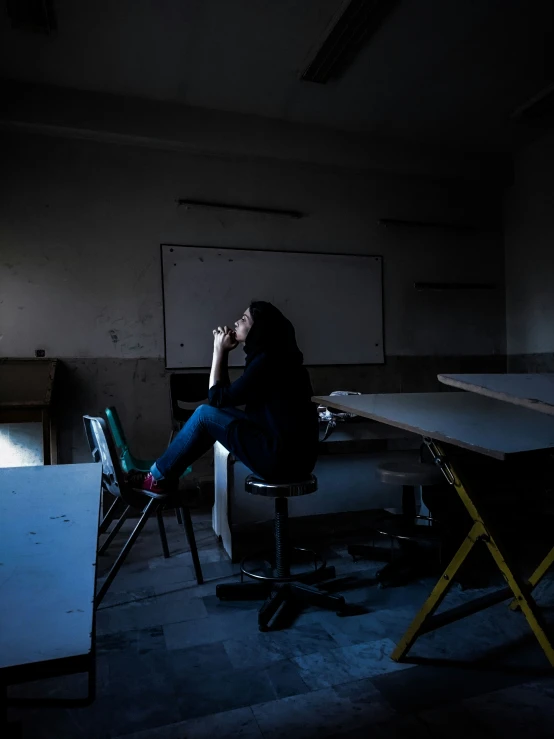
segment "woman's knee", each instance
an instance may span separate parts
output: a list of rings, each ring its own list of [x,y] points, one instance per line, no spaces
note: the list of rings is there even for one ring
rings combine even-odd
[[[204,404],[197,407],[192,415],[191,420],[199,424],[202,424],[209,420],[213,420],[217,415],[218,410],[207,404]]]
[[[224,409],[216,408],[206,404],[197,408],[190,419],[188,423],[199,429],[203,429],[212,435],[215,439],[220,440],[223,438],[227,439],[227,435],[229,428],[238,420]]]

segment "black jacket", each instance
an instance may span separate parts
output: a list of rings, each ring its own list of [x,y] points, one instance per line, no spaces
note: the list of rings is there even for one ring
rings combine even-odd
[[[312,471],[317,456],[318,438],[318,424],[317,407],[311,400],[313,392],[308,372],[303,365],[269,356],[263,351],[248,363],[242,376],[231,384],[227,376],[209,389],[209,404],[219,408],[244,406],[248,420],[263,430],[273,443],[274,452],[279,456],[286,455],[290,464],[296,458],[294,466],[307,471]]]

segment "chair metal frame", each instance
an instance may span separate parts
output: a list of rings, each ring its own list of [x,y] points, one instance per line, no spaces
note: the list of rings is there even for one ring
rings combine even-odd
[[[170,443],[183,424],[189,419],[198,407],[208,402],[209,373],[203,372],[195,372],[193,373],[174,373],[170,375],[170,397],[173,428],[170,438]],[[183,390],[183,387],[187,382],[191,384],[186,394]]]
[[[133,470],[148,473],[155,461],[154,459],[147,460],[138,458],[133,455],[130,449],[117,409],[113,406],[105,409],[106,420],[116,448],[123,472],[128,473]],[[180,512],[180,508],[175,509],[177,521],[181,526],[183,522]],[[189,466],[180,477],[189,476],[193,468]],[[170,438],[170,444],[173,438],[173,433]],[[162,544],[165,539],[162,534]]]
[[[166,509],[178,508],[181,514],[186,536],[190,547],[197,583],[202,585],[203,577],[189,508],[183,504],[181,493],[159,494],[134,490],[126,480],[113,439],[106,423],[103,418],[85,415],[83,418],[87,440],[94,461],[102,464],[102,488],[116,498],[102,519],[99,526],[99,534],[107,533],[113,521],[117,519],[115,524],[98,550],[98,554],[104,553],[127,519],[133,509],[141,511],[141,516],[116,559],[95,598],[95,606],[100,604],[149,518],[156,515],[164,556],[169,558],[169,551],[162,512]]]

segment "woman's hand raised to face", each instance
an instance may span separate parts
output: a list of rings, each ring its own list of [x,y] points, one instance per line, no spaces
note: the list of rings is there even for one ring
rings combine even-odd
[[[238,346],[238,342],[235,336],[235,332],[227,326],[219,327],[213,331],[214,341],[214,352],[230,352]]]

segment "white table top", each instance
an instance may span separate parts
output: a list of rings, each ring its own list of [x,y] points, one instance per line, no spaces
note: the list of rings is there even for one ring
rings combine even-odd
[[[475,451],[501,460],[513,454],[554,448],[554,419],[496,400],[468,393],[441,392],[431,393],[377,394],[354,396],[314,396],[313,402],[376,420],[414,433]]]
[[[0,671],[6,668],[89,654],[91,649],[96,558],[101,482],[101,464],[86,464],[9,468],[0,469]]]
[[[470,374],[438,375],[439,381],[447,385],[518,405],[547,414],[554,415],[554,373],[531,374]]]

